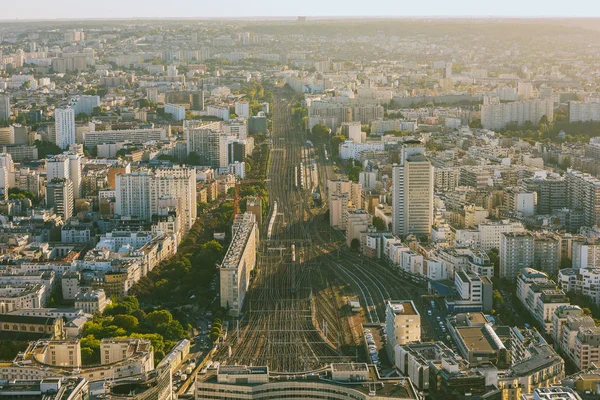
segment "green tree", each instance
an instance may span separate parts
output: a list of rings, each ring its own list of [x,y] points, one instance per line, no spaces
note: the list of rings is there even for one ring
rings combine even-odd
[[[499,310],[502,306],[504,304],[504,300],[499,290],[495,289],[494,289],[492,294],[493,296],[493,305],[494,309]]]
[[[154,326],[158,326],[162,324],[170,324],[173,320],[172,314],[166,310],[158,310],[150,313],[146,315],[146,322]]]
[[[362,173],[362,167],[358,165],[353,165],[350,169],[348,173],[348,179],[353,180],[351,181],[358,182],[359,180],[359,175],[361,171]]]
[[[314,126],[313,127],[311,131],[311,138],[313,142],[318,143],[326,143],[329,137],[329,132],[330,132],[328,127],[322,124],[318,124]]]
[[[358,251],[360,248],[360,243],[359,239],[355,238],[351,240],[351,245],[350,247],[354,250]]]
[[[382,218],[378,217],[374,217],[372,223],[375,228],[379,231],[385,231],[387,230],[387,226],[385,222]]]
[[[120,314],[114,316],[113,321],[115,325],[124,329],[128,332],[132,332],[136,330],[139,325],[139,322],[137,318],[131,315],[126,315]]]
[[[339,154],[339,145],[345,141],[346,137],[342,135],[336,135],[331,138],[331,150],[334,156]]]
[[[469,122],[469,127],[473,129],[479,129],[483,128],[482,125],[481,121],[480,119],[476,119]]]

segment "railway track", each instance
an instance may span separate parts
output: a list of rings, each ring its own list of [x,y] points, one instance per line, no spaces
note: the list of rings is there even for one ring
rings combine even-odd
[[[324,339],[313,323],[313,308],[315,300],[312,291],[314,270],[321,265],[313,260],[317,255],[314,251],[311,235],[306,226],[311,224],[306,219],[311,217],[308,204],[311,185],[299,190],[295,188],[296,167],[302,162],[306,163],[309,156],[304,148],[305,136],[294,131],[288,104],[277,100],[274,104],[273,133],[273,144],[268,185],[270,206],[276,201],[278,209],[270,240],[262,240],[257,274],[249,289],[245,303],[244,315],[240,322],[240,330],[229,334],[228,342],[215,357],[230,364],[268,365],[272,371],[291,372],[312,370],[334,361],[347,361],[330,341]],[[292,260],[290,248],[293,243],[295,247],[296,262]],[[283,248],[283,251],[269,251],[269,248]]]

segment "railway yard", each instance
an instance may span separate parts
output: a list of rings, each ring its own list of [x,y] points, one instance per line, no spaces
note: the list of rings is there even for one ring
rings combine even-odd
[[[294,129],[289,102],[279,96],[274,104],[271,155],[268,185],[270,209],[269,226],[262,227],[256,274],[247,293],[243,313],[215,355],[215,361],[228,364],[268,365],[271,370],[284,373],[316,370],[332,362],[367,360],[362,345],[362,324],[384,324],[384,305],[386,299],[413,299],[420,308],[423,289],[403,280],[386,266],[360,256],[346,248],[342,233],[333,230],[325,218],[327,208],[325,191],[327,180],[336,177],[332,162],[328,158],[324,146],[307,143],[306,136]],[[347,304],[349,298],[358,298],[361,306],[359,312],[353,312]],[[313,201],[315,191],[324,199],[321,205]]]

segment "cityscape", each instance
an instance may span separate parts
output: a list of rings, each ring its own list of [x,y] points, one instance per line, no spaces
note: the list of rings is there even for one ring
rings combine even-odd
[[[239,10],[220,17],[149,18],[99,17],[53,19],[18,14],[19,6],[4,5],[9,15],[0,19],[0,398],[39,400],[312,399],[491,400],[600,400],[600,19],[589,18],[462,17],[310,16],[256,17],[237,18]]]

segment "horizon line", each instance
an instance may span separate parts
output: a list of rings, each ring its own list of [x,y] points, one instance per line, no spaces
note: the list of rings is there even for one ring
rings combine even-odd
[[[567,16],[545,15],[399,15],[395,16],[385,15],[324,15],[322,16],[300,15],[258,16],[204,16],[182,17],[171,16],[169,17],[135,16],[119,17],[66,17],[44,18],[0,18],[0,22],[62,22],[85,21],[120,21],[143,20],[183,21],[204,20],[253,21],[267,21],[271,20],[288,21],[295,21],[299,18],[306,18],[306,22],[321,20],[336,19],[340,20],[365,19],[390,20],[409,19],[413,20],[428,19],[451,20],[459,20],[463,19],[478,20],[510,19],[515,20],[587,20],[600,19],[600,15],[594,16],[587,16],[573,15]]]

